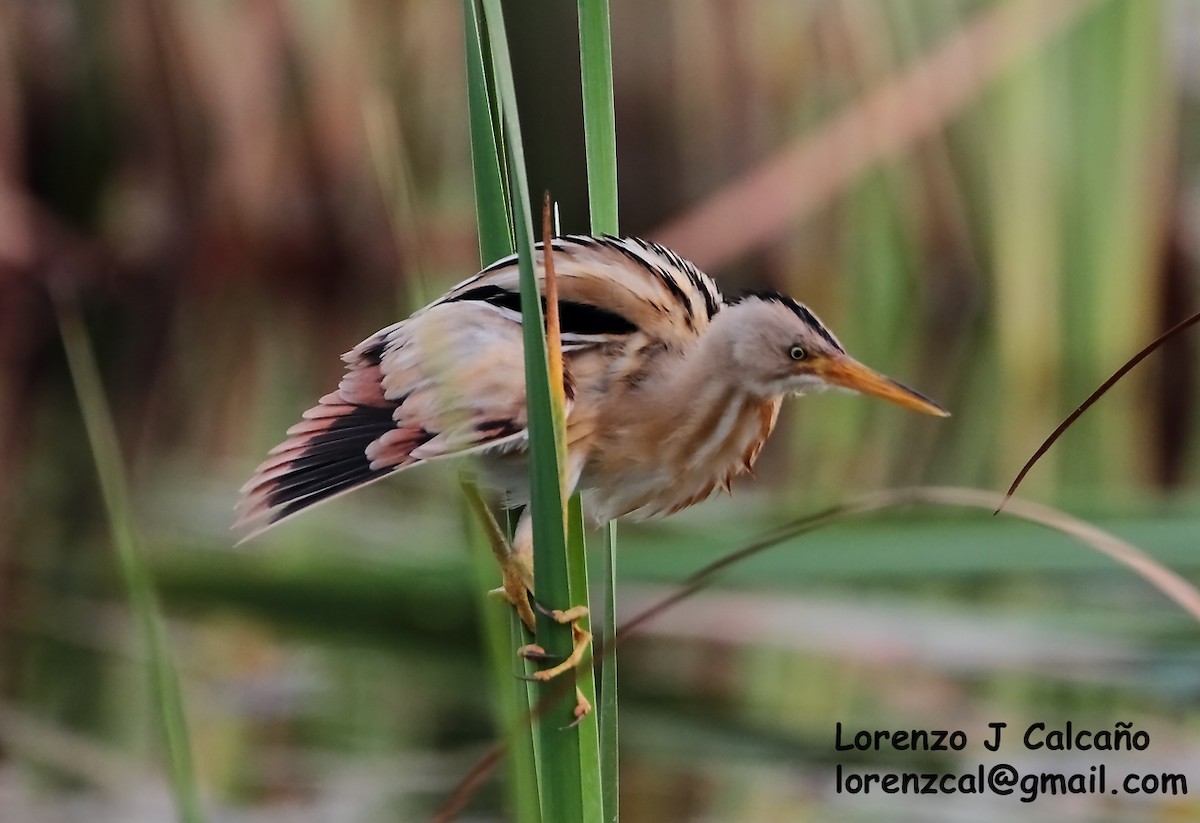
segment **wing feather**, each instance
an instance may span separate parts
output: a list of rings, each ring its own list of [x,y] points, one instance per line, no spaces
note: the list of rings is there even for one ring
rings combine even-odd
[[[610,341],[639,332],[654,341],[662,341],[673,347],[685,347],[693,343],[725,302],[713,280],[675,253],[659,245],[634,238],[571,236],[553,241],[564,343]],[[503,259],[459,284],[433,305],[482,297],[491,304],[519,316],[519,274],[515,256]],[[591,329],[587,327],[588,311],[603,312],[609,319],[610,329]],[[534,257],[541,289],[543,245],[538,244]]]
[[[522,451],[527,443],[524,373],[518,269],[515,255],[496,262],[411,317],[379,331],[342,356],[348,367],[336,390],[325,395],[291,428],[242,490],[236,526],[248,531],[247,538],[309,507],[423,461],[455,455]],[[592,392],[602,390],[608,379],[600,372],[622,362],[622,352],[681,349],[692,346],[724,301],[712,280],[673,252],[644,240],[569,236],[553,241],[567,373],[569,433],[593,429],[597,422],[569,412],[576,388],[571,369],[574,363]],[[542,286],[542,252],[540,243],[536,252],[537,276]]]
[[[247,538],[313,505],[425,460],[485,450],[517,448],[526,438],[523,356],[520,325],[478,300],[435,305],[363,341],[344,357],[349,368],[338,389],[322,397],[288,432],[289,438],[274,448],[242,490],[235,527],[248,531]]]

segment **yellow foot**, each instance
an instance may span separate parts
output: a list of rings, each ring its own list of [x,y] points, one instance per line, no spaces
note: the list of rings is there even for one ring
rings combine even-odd
[[[533,678],[541,682],[546,682],[579,665],[592,640],[592,634],[578,624],[579,619],[588,615],[587,607],[577,606],[567,610],[552,610],[543,612],[559,623],[571,625],[573,636],[573,649],[566,659],[551,668],[534,672]],[[530,657],[530,659],[544,659],[546,653],[540,647],[536,647],[541,657]],[[522,650],[529,650],[528,646]]]
[[[592,704],[587,699],[580,688],[576,685],[576,705],[573,711],[574,720],[564,728],[572,728],[580,723],[592,710]],[[548,656],[542,648],[535,644],[529,644],[518,649],[518,655],[531,660],[545,660]],[[536,672],[532,679],[543,681],[550,678],[538,676],[543,672]],[[551,677],[556,676],[551,673]]]

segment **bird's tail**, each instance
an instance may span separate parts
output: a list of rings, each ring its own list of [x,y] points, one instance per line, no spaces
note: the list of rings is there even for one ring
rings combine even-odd
[[[396,465],[373,470],[366,451],[370,444],[394,428],[391,408],[323,402],[305,413],[302,421],[288,429],[288,439],[271,450],[269,458],[258,467],[253,476],[242,488],[234,528],[245,531],[244,539],[249,539],[284,519],[318,503],[387,475],[396,470]]]
[[[379,356],[380,335],[365,341],[344,357],[349,367],[337,390],[322,397],[317,405],[305,412],[301,421],[287,430],[288,439],[274,448],[241,490],[234,529],[243,532],[243,542],[304,509],[384,477],[406,464],[411,448],[405,449],[405,431],[397,429],[394,413],[398,404],[384,396]],[[381,462],[368,455],[368,448],[386,434],[396,459]]]

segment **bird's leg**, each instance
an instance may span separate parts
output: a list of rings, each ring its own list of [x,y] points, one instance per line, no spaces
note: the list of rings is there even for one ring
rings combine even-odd
[[[573,645],[571,653],[558,664],[548,669],[535,671],[531,676],[534,681],[545,682],[579,666],[592,640],[592,634],[579,624],[579,620],[589,614],[587,606],[576,606],[565,610],[547,609],[539,604],[533,596],[532,526],[528,517],[522,517],[517,527],[512,544],[507,540],[479,491],[474,485],[464,481],[463,488],[469,502],[483,526],[493,553],[501,570],[502,586],[492,592],[505,598],[516,610],[522,621],[531,632],[536,632],[536,620],[531,603],[540,611],[558,623],[572,627]],[[546,661],[553,658],[538,644],[528,644],[517,649],[518,656],[532,661]],[[577,722],[593,710],[591,704],[577,686],[576,691],[577,699],[574,713]]]
[[[533,582],[532,555],[530,551],[520,551],[508,541],[479,490],[471,481],[463,480],[461,485],[471,507],[483,528],[493,554],[501,570],[502,586],[490,592],[504,598],[511,604],[529,631],[536,632],[536,620],[530,604]]]
[[[530,606],[530,601],[532,594],[532,567],[529,556],[512,551],[502,556],[493,545],[501,571],[502,581],[501,587],[492,591],[503,597],[514,607],[525,626],[532,632],[536,632],[536,618]]]

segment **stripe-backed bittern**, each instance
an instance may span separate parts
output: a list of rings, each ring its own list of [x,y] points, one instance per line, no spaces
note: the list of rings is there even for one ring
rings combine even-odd
[[[595,520],[673,513],[704,499],[750,469],[775,425],[782,398],[836,388],[874,395],[926,414],[947,415],[936,403],[853,360],[808,308],[786,296],[762,291],[728,302],[707,275],[665,247],[632,238],[567,236],[552,242],[558,289],[567,407],[566,486],[585,491],[585,503]],[[403,469],[437,458],[473,454],[512,506],[527,501],[527,422],[517,262],[512,256],[494,263],[415,314],[370,336],[342,357],[348,368],[339,386],[307,411],[242,490],[239,524],[254,534],[309,507]],[[528,624],[532,619],[526,596],[533,583],[529,509],[519,519],[504,588]],[[536,253],[539,283],[544,284],[541,246]]]

